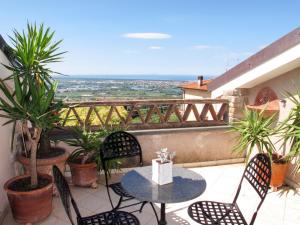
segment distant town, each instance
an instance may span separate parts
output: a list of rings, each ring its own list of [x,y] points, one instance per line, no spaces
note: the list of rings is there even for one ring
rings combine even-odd
[[[59,83],[56,98],[61,99],[68,102],[77,101],[91,101],[113,99],[161,99],[167,99],[182,98],[182,90],[178,87],[182,84],[185,83],[184,79],[170,80],[147,80],[150,78],[140,79],[124,79],[117,78],[107,79],[101,78],[67,77],[61,77],[56,79]]]

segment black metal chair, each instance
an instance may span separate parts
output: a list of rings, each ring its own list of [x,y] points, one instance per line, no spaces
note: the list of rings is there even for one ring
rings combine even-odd
[[[126,158],[137,157],[138,162],[139,166],[143,166],[142,154],[142,150],[140,145],[137,139],[131,134],[127,132],[121,131],[116,132],[112,133],[106,137],[100,150],[102,165],[104,171],[107,190],[108,195],[111,205],[113,209],[117,210],[141,204],[140,209],[132,212],[138,212],[136,211],[142,212],[143,207],[148,203],[150,204],[155,214],[157,221],[158,217],[156,211],[153,205],[153,203],[144,201],[141,202],[136,200],[136,199],[124,190],[120,182],[109,184],[108,179],[109,175],[106,166],[108,161],[116,159],[122,159]],[[111,198],[110,187],[114,193],[120,197],[118,202],[115,207]],[[125,202],[132,201],[130,200],[135,200],[135,202],[131,204],[127,204],[123,206],[120,205]]]
[[[232,203],[225,203],[209,201],[202,201],[196,202],[189,206],[188,213],[191,218],[198,223],[205,225],[247,225],[247,223],[237,204],[237,200],[239,196],[242,186],[244,180],[247,180],[254,189],[258,195],[260,199],[259,203],[252,217],[251,221],[249,225],[253,225],[255,221],[258,212],[267,194],[269,188],[271,177],[271,164],[270,160],[268,156],[260,153],[253,157],[246,167],[239,185],[234,199]]]
[[[76,225],[75,224],[72,218],[71,211],[71,203],[72,205],[77,217],[77,224],[80,225],[140,225],[139,220],[133,215],[127,212],[121,211],[109,211],[90,216],[86,217],[82,217],[75,201],[72,195],[68,184],[63,175],[57,166],[53,166],[53,174],[55,183],[60,195],[61,200],[66,212],[69,219],[72,225]]]

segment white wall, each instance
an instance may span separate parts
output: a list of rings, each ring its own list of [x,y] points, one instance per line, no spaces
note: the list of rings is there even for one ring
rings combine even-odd
[[[4,126],[0,126],[0,141],[1,145],[0,154],[0,218],[1,220],[1,215],[4,209],[6,208],[7,204],[7,198],[6,194],[3,189],[3,186],[6,181],[14,175],[13,162],[14,162],[13,157],[13,155],[10,149],[10,144],[12,135],[12,127],[11,125],[8,125]],[[7,59],[1,50],[0,51],[0,78],[4,78],[8,76],[9,72],[1,63],[5,64],[9,63]],[[5,121],[5,119],[1,118],[0,119],[0,124],[2,125]],[[0,93],[1,98],[2,97],[2,93]]]

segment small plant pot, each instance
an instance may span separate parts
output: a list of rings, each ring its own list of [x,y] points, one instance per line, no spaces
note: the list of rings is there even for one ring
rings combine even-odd
[[[26,224],[27,223],[35,223],[41,221],[46,218],[51,214],[52,210],[52,199],[53,189],[52,176],[45,174],[39,174],[39,178],[40,177],[44,178],[49,181],[49,184],[41,188],[35,190],[29,191],[16,191],[11,189],[11,186],[18,181],[25,178],[29,178],[29,175],[18,176],[13,178],[9,180],[5,183],[4,188],[7,194],[13,217],[18,223]]]
[[[63,174],[65,170],[65,164],[67,159],[69,155],[63,148],[56,147],[52,147],[52,150],[55,151],[60,151],[61,153],[56,156],[39,159],[38,157],[37,162],[37,169],[38,173],[47,174],[52,175],[52,166],[55,165],[60,169]],[[28,158],[22,155],[18,155],[17,158],[17,159],[25,168],[25,173],[29,173],[30,169],[30,158]]]
[[[70,169],[71,169],[72,181],[74,185],[84,187],[89,187],[96,188],[97,186],[97,182],[98,178],[97,173],[97,164],[95,163],[88,163],[84,164],[74,163],[69,163]]]
[[[284,183],[285,178],[288,170],[289,164],[288,162],[282,163],[278,163],[272,162],[272,175],[271,179],[270,186],[274,188],[275,190],[283,185]]]

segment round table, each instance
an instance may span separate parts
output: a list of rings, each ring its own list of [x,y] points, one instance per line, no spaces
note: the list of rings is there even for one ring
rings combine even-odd
[[[183,168],[173,166],[173,182],[169,184],[159,185],[152,181],[152,166],[147,166],[145,167],[136,168],[131,171],[126,173],[123,177],[121,181],[122,186],[127,192],[138,200],[152,202],[161,204],[161,214],[160,218],[159,225],[164,225],[168,223],[166,222],[165,205],[167,203],[175,203],[187,201],[195,198],[201,195],[205,191],[206,187],[206,182],[204,178],[200,175],[190,170]]]

